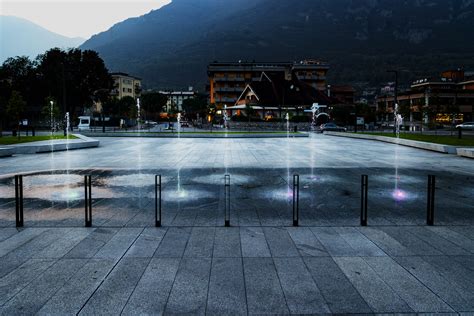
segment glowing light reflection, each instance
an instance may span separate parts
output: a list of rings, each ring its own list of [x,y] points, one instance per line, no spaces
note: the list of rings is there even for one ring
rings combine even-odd
[[[399,201],[403,201],[407,199],[408,197],[408,193],[400,189],[397,189],[392,192],[392,196],[397,202]]]

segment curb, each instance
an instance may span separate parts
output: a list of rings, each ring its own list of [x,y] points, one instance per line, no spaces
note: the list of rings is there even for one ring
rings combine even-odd
[[[460,156],[468,158],[474,159],[474,148],[457,148],[457,155]]]
[[[17,154],[32,154],[52,152],[71,150],[90,148],[98,147],[100,145],[100,141],[82,135],[76,134],[71,134],[82,140],[79,142],[57,142],[50,144],[39,144],[29,143],[14,145],[9,146],[0,148],[0,157],[6,157],[11,156]]]
[[[432,143],[403,139],[398,139],[390,137],[374,135],[360,134],[356,134],[340,132],[325,132],[324,135],[343,137],[359,139],[379,141],[389,143],[410,147],[431,151],[442,153],[449,154],[459,155],[464,157],[474,158],[474,157],[468,155],[473,155],[474,148],[462,148],[455,146]],[[467,154],[463,155],[459,154],[459,149],[461,149],[463,153],[468,152]]]
[[[148,134],[130,133],[86,133],[82,135],[94,137],[110,137],[151,138],[217,138],[289,138],[287,137],[294,138],[309,137],[308,133],[289,134],[289,136],[283,133],[279,134],[264,133],[260,134],[256,133],[254,134],[248,133],[244,134],[232,133],[228,134],[214,133],[216,134],[208,133],[204,134],[195,133],[197,134],[184,133],[179,135],[179,137],[177,133],[158,133],[154,134],[152,133]]]
[[[0,149],[0,157],[8,157],[13,155],[14,154],[14,150],[12,148],[8,148],[2,147]]]

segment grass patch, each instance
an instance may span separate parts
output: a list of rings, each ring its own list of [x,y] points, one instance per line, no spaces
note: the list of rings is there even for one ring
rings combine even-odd
[[[60,139],[64,139],[64,140],[68,138],[67,136],[59,135],[49,135],[47,136],[21,136],[21,138],[10,136],[6,136],[0,137],[0,145],[8,145],[26,143],[40,141],[53,140]],[[78,137],[71,135],[69,135],[69,139],[75,139]]]
[[[462,139],[458,139],[457,135],[453,136],[447,135],[432,135],[409,133],[401,133],[399,138],[404,139],[418,141],[433,143],[447,145],[462,147],[469,147],[474,146],[474,136],[467,135],[463,135]],[[395,138],[396,136],[392,133],[362,133],[368,135],[383,136]]]

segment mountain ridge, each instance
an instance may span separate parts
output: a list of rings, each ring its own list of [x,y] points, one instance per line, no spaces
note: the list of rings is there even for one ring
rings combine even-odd
[[[474,67],[474,42],[469,40],[474,24],[474,0],[438,0],[300,0],[296,2],[289,0],[231,0],[224,2],[217,0],[194,1],[190,0],[175,0],[169,4],[142,17],[127,20],[85,42],[81,47],[97,50],[111,69],[125,71],[144,78],[145,86],[156,88],[183,87],[190,85],[201,86],[206,83],[206,67],[209,62],[219,60],[295,61],[307,58],[316,58],[329,62],[332,66],[328,76],[331,81],[349,83],[356,85],[373,84],[388,77],[384,69],[395,67],[412,71],[407,77],[415,77],[420,74],[432,74],[447,68],[462,66]]]
[[[6,15],[0,15],[0,32],[1,36],[0,41],[0,63],[8,58],[25,55],[34,59],[39,54],[43,53],[47,50],[54,47],[66,48],[77,47],[86,40],[79,37],[72,38],[50,31],[39,25],[30,21],[19,17]]]

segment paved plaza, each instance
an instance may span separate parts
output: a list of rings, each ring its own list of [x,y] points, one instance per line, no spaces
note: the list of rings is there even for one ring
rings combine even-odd
[[[310,138],[269,139],[170,139],[102,138],[99,148],[0,159],[0,315],[26,314],[184,314],[235,315],[239,314],[414,313],[474,313],[474,162],[469,159],[383,143],[311,134]],[[14,174],[24,174],[24,206],[25,228],[15,229]],[[430,173],[436,176],[436,201],[435,226],[426,226],[426,203],[427,177]],[[92,175],[93,228],[84,228],[84,175]],[[368,227],[360,227],[361,174],[369,175]],[[155,228],[155,174],[162,175],[162,228]],[[293,174],[300,175],[299,195],[300,227],[293,227]],[[230,174],[230,227],[224,227],[225,188],[223,177]]]

